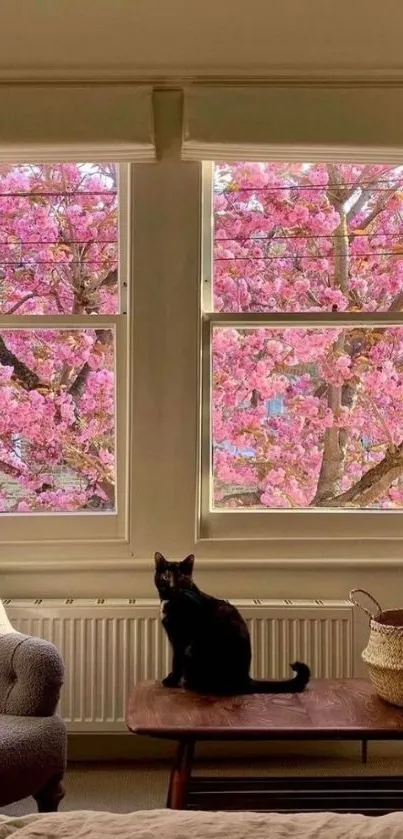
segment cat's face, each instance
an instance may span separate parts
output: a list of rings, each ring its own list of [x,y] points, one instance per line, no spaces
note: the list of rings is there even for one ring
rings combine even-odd
[[[194,562],[194,556],[190,555],[180,562],[168,562],[163,555],[157,552],[155,555],[155,568],[154,581],[160,596],[161,600],[168,600],[178,592],[192,587],[192,578]]]

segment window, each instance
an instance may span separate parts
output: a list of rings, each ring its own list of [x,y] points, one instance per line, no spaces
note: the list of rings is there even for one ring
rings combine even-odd
[[[0,164],[0,373],[1,377],[0,498],[2,541],[11,541],[19,527],[23,541],[123,540],[126,527],[127,378],[128,204],[128,167],[121,163],[80,163]]]
[[[204,164],[202,335],[202,401],[200,523],[200,538],[333,538],[395,536],[402,534],[403,480],[403,164],[284,162],[268,163],[244,162]]]

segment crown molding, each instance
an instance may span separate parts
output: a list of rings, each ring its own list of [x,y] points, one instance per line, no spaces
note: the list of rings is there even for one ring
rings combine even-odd
[[[325,572],[332,570],[369,570],[402,569],[403,559],[390,557],[361,559],[351,556],[347,558],[327,558],[323,557],[295,559],[297,558],[267,559],[246,558],[242,559],[197,559],[197,568],[199,573],[233,573],[249,575],[251,571],[268,572],[272,570],[288,571],[301,569]],[[154,559],[123,559],[97,560],[84,558],[80,560],[73,559],[69,560],[28,560],[0,561],[0,571],[1,575],[53,573],[60,575],[67,573],[81,574],[88,573],[129,573],[135,576],[142,573],[153,574]]]
[[[403,85],[403,67],[353,68],[300,66],[288,67],[242,67],[212,68],[207,72],[205,67],[142,67],[136,68],[124,66],[109,68],[104,66],[92,67],[85,66],[63,67],[50,65],[41,67],[0,67],[0,84],[14,85],[45,84],[43,85],[120,84],[152,85],[159,89],[179,89],[189,85],[217,86],[238,85],[254,87],[272,85],[288,86],[361,87],[371,87],[378,86],[399,87]]]

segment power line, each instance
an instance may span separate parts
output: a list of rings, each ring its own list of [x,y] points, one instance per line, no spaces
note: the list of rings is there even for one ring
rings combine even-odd
[[[11,261],[0,261],[0,266],[17,266],[20,268],[34,268],[39,265],[53,265],[59,267],[67,267],[78,264],[79,265],[87,264],[94,265],[98,264],[101,265],[105,265],[105,260],[71,260],[63,262],[64,261],[48,260],[39,260],[32,262],[25,262],[17,260]],[[104,266],[110,268],[110,266]]]
[[[68,240],[64,241],[56,240],[35,240],[31,241],[27,240],[20,240],[13,242],[0,242],[0,247],[10,246],[16,247],[36,245],[59,245],[59,246],[75,244],[82,245],[95,245],[118,244],[118,240],[117,238],[113,240]]]
[[[294,240],[339,239],[345,239],[351,236],[358,238],[368,237],[374,240],[376,237],[389,238],[403,238],[403,224],[402,229],[399,233],[360,233],[359,229],[350,231],[345,237],[343,234],[314,234],[300,235],[300,234],[264,236],[244,236],[224,237],[218,236],[214,237],[214,243],[215,245],[225,241],[251,241],[256,244],[267,241],[272,242],[283,240]]]
[[[0,198],[7,197],[26,197],[30,198],[37,197],[68,197],[91,196],[114,196],[118,194],[118,189],[110,189],[112,190],[94,191],[66,191],[62,192],[52,191],[41,191],[35,192],[31,191],[9,192],[0,192]]]
[[[261,256],[255,257],[251,256],[233,257],[214,257],[214,262],[229,261],[253,261],[257,262],[262,260],[267,261],[273,260],[294,259],[307,259],[311,260],[332,259],[336,258],[335,254],[312,255],[308,254],[285,254],[278,256]],[[366,257],[397,256],[396,252],[390,251],[385,251],[381,252],[372,252],[360,254],[350,254],[349,259],[361,259]],[[402,247],[402,257],[403,255],[403,245]]]
[[[236,194],[242,192],[265,192],[291,190],[329,190],[342,189],[346,187],[355,187],[357,190],[363,187],[370,187],[370,192],[386,192],[403,186],[403,181],[394,180],[392,184],[387,180],[379,180],[375,181],[349,182],[345,182],[338,184],[334,183],[320,184],[302,184],[292,183],[281,185],[271,185],[260,187],[235,187],[221,188],[217,186],[213,186],[213,193],[218,195],[227,194]],[[385,189],[379,189],[377,184],[386,184]]]

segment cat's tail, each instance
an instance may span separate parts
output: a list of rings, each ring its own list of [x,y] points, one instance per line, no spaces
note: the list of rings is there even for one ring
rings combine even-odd
[[[286,680],[260,680],[250,679],[248,693],[298,693],[303,691],[310,680],[311,674],[309,667],[305,664],[300,662],[296,662],[291,665],[296,674],[293,678]]]

